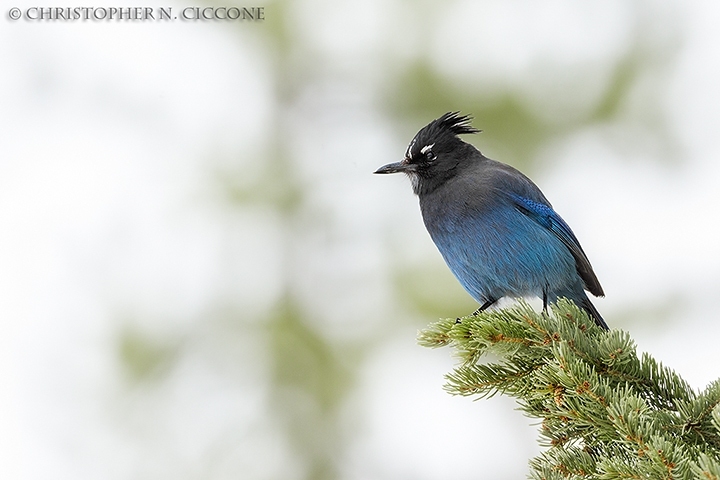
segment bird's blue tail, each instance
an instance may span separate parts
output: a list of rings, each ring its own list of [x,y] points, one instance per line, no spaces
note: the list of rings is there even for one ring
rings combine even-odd
[[[578,290],[561,292],[559,295],[551,295],[548,299],[551,303],[555,303],[559,297],[564,297],[573,301],[578,306],[587,312],[590,317],[594,320],[596,324],[605,330],[609,330],[608,326],[596,308],[589,299],[583,289],[579,286]]]
[[[584,309],[595,322],[597,325],[606,330],[610,330],[603,318],[595,307],[584,292],[583,293],[582,298],[576,299],[578,300],[573,299],[577,305]]]

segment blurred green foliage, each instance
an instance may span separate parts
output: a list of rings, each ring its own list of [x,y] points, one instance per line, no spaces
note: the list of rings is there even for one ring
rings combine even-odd
[[[348,356],[339,346],[331,343],[312,327],[305,313],[289,299],[283,301],[268,322],[269,343],[272,361],[273,388],[272,403],[277,416],[281,418],[290,444],[302,457],[306,466],[306,478],[327,480],[339,477],[337,459],[340,453],[343,437],[338,426],[338,411],[353,382],[354,368],[348,361]]]
[[[476,119],[476,127],[490,129],[492,134],[483,138],[482,143],[498,150],[509,157],[506,161],[522,168],[531,168],[541,148],[559,137],[567,136],[593,124],[608,122],[619,122],[625,114],[634,89],[639,81],[658,67],[658,57],[663,64],[673,58],[661,54],[667,45],[647,43],[639,31],[634,45],[629,46],[626,54],[616,59],[609,69],[611,73],[602,94],[580,118],[573,116],[549,119],[536,113],[536,107],[529,103],[528,96],[514,86],[498,91],[497,87],[479,85],[473,90],[453,88],[443,73],[433,66],[431,59],[426,57],[403,66],[397,78],[392,79],[392,87],[386,93],[383,104],[388,113],[402,121],[420,125],[449,111],[459,111],[472,114]],[[642,119],[649,126],[660,143],[669,145],[673,143],[672,136],[657,111],[648,109]],[[600,70],[598,65],[577,65],[580,70]],[[527,87],[532,83],[533,78],[528,78]],[[470,137],[471,143],[479,141]],[[564,72],[572,76],[575,72]]]
[[[159,378],[171,367],[179,352],[178,346],[171,341],[155,338],[133,327],[128,327],[119,334],[119,353],[121,364],[124,368],[129,379],[133,383],[149,381]]]
[[[444,265],[435,264],[431,265],[422,264],[398,269],[394,272],[394,283],[398,299],[419,316],[425,318],[462,317],[477,309],[477,305],[474,301],[462,288],[458,288],[456,279]]]
[[[430,59],[422,59],[407,66],[397,79],[393,89],[388,92],[387,97],[390,113],[404,120],[418,125],[418,129],[430,120],[450,111],[459,111],[472,114],[477,120],[476,125],[492,126],[492,142],[502,145],[517,162],[526,164],[557,127],[544,121],[535,115],[525,99],[509,91],[497,92],[493,89],[489,96],[481,87],[470,93],[449,87],[447,79],[431,64]]]

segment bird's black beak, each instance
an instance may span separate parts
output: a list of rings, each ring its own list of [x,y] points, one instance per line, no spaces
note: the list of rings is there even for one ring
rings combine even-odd
[[[410,167],[409,163],[401,162],[397,162],[395,163],[388,164],[381,167],[374,172],[376,174],[388,174],[402,172],[407,171]]]

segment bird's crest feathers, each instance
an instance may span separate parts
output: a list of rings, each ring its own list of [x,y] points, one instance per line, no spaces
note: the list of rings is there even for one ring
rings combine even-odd
[[[480,133],[480,131],[470,125],[472,117],[468,115],[460,115],[460,112],[456,111],[457,112],[449,112],[432,122],[428,127],[433,126],[439,130],[447,130],[455,135]]]
[[[431,149],[437,139],[447,135],[454,136],[477,133],[481,131],[471,126],[472,117],[468,115],[461,115],[459,111],[446,113],[437,119],[431,122],[419,131],[408,146],[405,158],[412,159],[419,153],[424,154]]]

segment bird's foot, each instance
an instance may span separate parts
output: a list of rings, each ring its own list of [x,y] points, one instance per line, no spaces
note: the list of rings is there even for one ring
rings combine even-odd
[[[473,312],[472,316],[476,316],[487,309],[497,301],[497,299],[491,298],[486,301],[474,312]]]

